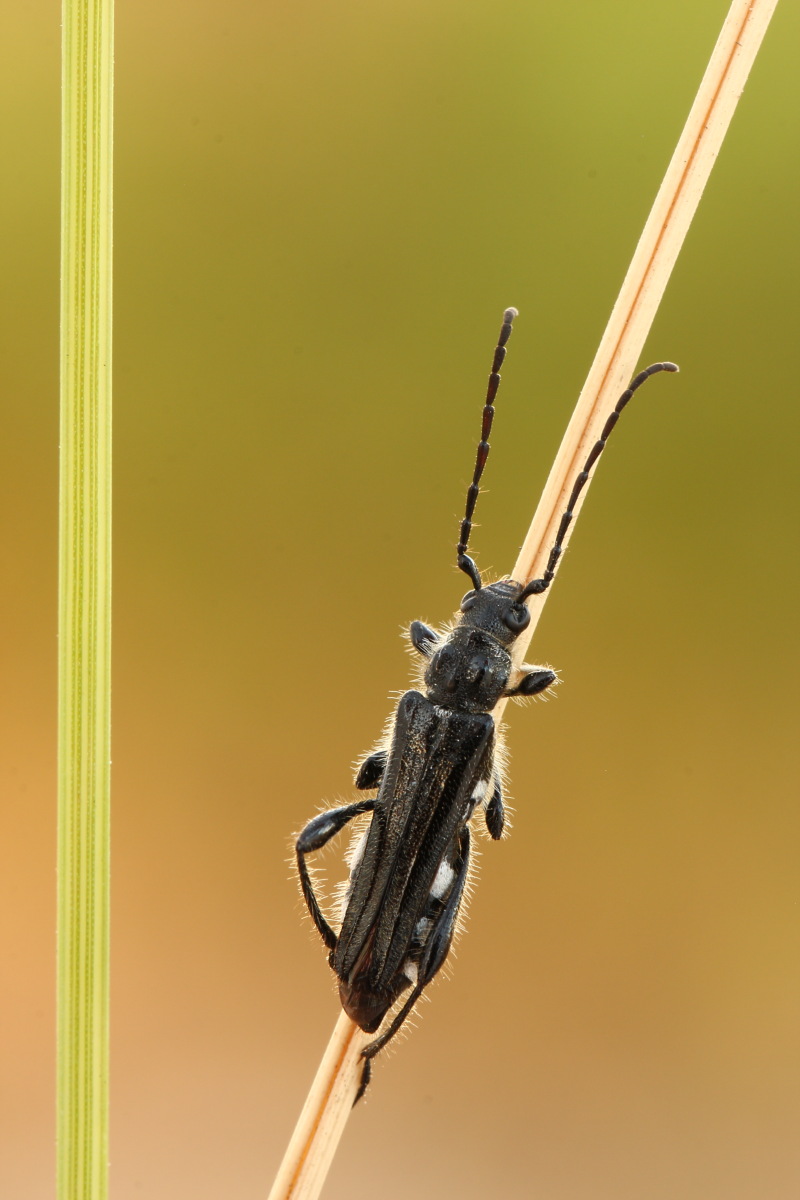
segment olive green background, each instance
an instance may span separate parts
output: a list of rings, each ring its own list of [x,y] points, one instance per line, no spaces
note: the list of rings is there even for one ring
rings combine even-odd
[[[145,2],[117,6],[112,1164],[112,1200],[264,1198],[338,1010],[332,979],[289,872],[290,836],[323,804],[352,797],[351,763],[372,744],[409,672],[398,630],[412,619],[447,620],[467,584],[454,568],[454,547],[494,339],[504,306],[518,306],[474,547],[482,567],[503,574],[511,565],[726,10],[725,0],[529,3]],[[563,676],[557,699],[510,714],[512,834],[482,849],[480,877],[449,979],[432,987],[413,1031],[377,1064],[373,1089],[348,1126],[326,1197],[519,1197],[573,1200],[794,1200],[800,1166],[797,646],[798,570],[798,9],[780,4],[643,355],[677,360],[682,374],[653,380],[627,414],[599,471],[531,652]],[[14,1200],[53,1195],[54,1053],[59,10],[37,2],[5,13],[2,44],[2,540],[2,1084],[0,1193]]]

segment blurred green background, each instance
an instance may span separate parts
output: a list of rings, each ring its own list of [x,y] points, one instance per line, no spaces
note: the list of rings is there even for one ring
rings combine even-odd
[[[510,568],[723,18],[726,0],[529,3],[140,3],[117,12],[112,1167],[113,1200],[265,1196],[338,1010],[333,983],[289,872],[290,837],[322,804],[352,797],[351,762],[372,745],[409,670],[398,629],[414,618],[445,621],[465,590],[453,553],[494,337],[505,305],[519,306],[474,545],[481,566],[501,575]],[[648,385],[603,462],[531,652],[562,674],[557,700],[510,714],[512,837],[488,846],[452,978],[432,988],[417,1029],[379,1062],[371,1095],[350,1121],[326,1197],[491,1196],[581,1200],[795,1200],[800,1162],[797,653],[798,399],[799,11],[779,6],[643,356],[676,359],[683,373]],[[3,436],[2,451],[2,1082],[0,1192],[11,1200],[40,1200],[53,1192],[59,55],[58,8],[36,3],[5,12],[2,43]]]

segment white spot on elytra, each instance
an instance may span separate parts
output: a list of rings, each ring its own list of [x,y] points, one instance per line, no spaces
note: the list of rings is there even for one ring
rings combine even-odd
[[[403,973],[412,985],[417,984],[418,974],[418,965],[410,959],[406,959],[402,969]]]
[[[449,888],[455,876],[455,872],[451,865],[445,860],[440,865],[432,885],[430,894],[432,898],[441,899]]]

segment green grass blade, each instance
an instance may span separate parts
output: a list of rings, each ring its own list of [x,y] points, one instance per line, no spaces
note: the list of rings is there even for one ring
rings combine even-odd
[[[108,1099],[111,519],[111,315],[113,0],[63,0],[61,388],[59,626],[58,1070],[57,1074],[58,1200],[102,1200],[107,1196]]]

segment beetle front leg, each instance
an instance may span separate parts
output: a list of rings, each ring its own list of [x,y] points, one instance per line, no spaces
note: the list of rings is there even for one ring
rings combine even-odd
[[[305,860],[307,855],[320,849],[355,817],[374,809],[376,803],[374,799],[360,801],[344,807],[323,812],[309,821],[297,839],[296,846],[297,863],[303,895],[313,921],[328,949],[336,949],[337,937],[326,920],[321,910]]]
[[[409,636],[413,647],[424,657],[429,658],[442,638],[437,632],[420,621],[413,621],[409,629]]]
[[[528,664],[524,664],[520,669],[521,674],[515,686],[506,690],[503,694],[507,697],[524,697],[531,696],[541,693],[557,681],[556,673],[547,668],[533,667]]]

